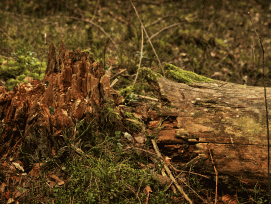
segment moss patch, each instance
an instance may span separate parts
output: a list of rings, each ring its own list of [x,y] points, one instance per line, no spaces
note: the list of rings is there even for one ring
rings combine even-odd
[[[158,83],[158,78],[162,77],[162,75],[151,70],[151,69],[143,67],[144,68],[140,68],[138,78],[137,83],[135,85],[134,87],[131,85],[121,89],[120,88],[119,92],[126,100],[128,96],[130,98],[132,97],[132,93],[141,94],[142,94],[142,90],[144,90],[147,92],[151,90],[151,88],[148,84],[149,81],[156,83]],[[139,82],[140,80],[140,83],[138,83]]]
[[[248,116],[243,116],[245,117],[242,117],[238,120],[237,120],[240,127],[242,131],[251,136],[254,135],[258,135],[262,133],[264,129],[263,128],[261,124],[256,121],[252,118]]]
[[[34,80],[39,79],[41,80],[44,77],[46,68],[46,62],[42,62],[37,59],[34,52],[29,51],[25,54],[21,51],[16,52],[18,53],[12,53],[13,57],[4,64],[0,65],[0,79],[6,81],[6,85],[8,90],[12,90],[13,87],[17,84],[19,84],[23,82],[28,82],[24,79],[27,77],[32,77]],[[1,62],[3,58],[0,58]]]
[[[157,82],[158,78],[162,77],[162,75],[151,70],[151,69],[143,67],[144,68],[141,68],[139,73],[139,77],[143,78],[147,80],[151,80],[155,82]]]
[[[171,64],[165,64],[164,69],[165,67],[165,74],[167,78],[178,82],[181,83],[185,83],[202,82],[209,82],[213,81],[212,79],[202,76],[199,75],[193,72],[182,70],[182,69]]]
[[[234,133],[235,135],[240,137],[246,135],[246,136],[250,136],[261,135],[265,130],[265,129],[262,125],[262,124],[258,122],[254,119],[249,116],[244,116],[236,119],[232,119],[232,125],[236,127],[238,127],[239,130],[237,132],[236,130],[232,128],[232,131],[227,130],[228,133]]]

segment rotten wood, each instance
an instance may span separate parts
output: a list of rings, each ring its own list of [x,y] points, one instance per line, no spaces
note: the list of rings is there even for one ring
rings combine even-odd
[[[0,115],[2,132],[0,135],[0,158],[5,158],[9,156],[18,157],[20,153],[19,148],[37,161],[43,158],[53,158],[52,148],[57,148],[57,140],[60,144],[58,149],[64,146],[62,137],[66,130],[74,126],[77,121],[94,121],[98,124],[107,118],[102,116],[102,111],[106,104],[110,102],[114,108],[118,105],[123,102],[123,98],[113,89],[110,86],[110,72],[104,71],[101,64],[96,62],[88,53],[79,51],[71,52],[67,50],[62,42],[60,46],[58,58],[56,55],[56,49],[54,44],[50,45],[48,56],[48,61],[44,79],[42,81],[38,80],[31,81],[31,83],[23,83],[8,92],[4,86],[0,86]]]
[[[213,166],[210,157],[208,160],[208,151],[212,150],[213,159],[219,175],[230,175],[248,182],[267,184],[268,169],[267,168],[267,149],[266,122],[263,87],[254,87],[225,82],[219,81],[195,83],[189,84],[177,83],[162,77],[158,81],[162,97],[166,99],[175,107],[173,111],[175,118],[175,126],[167,127],[162,124],[160,133],[158,131],[158,142],[171,144],[175,144],[175,151],[177,143],[182,144],[186,142],[187,148],[192,145],[197,148],[192,150],[196,157],[203,157],[204,163],[211,172],[213,172]],[[269,95],[271,88],[267,88],[267,98],[270,108],[271,102],[271,96]],[[169,111],[168,116],[171,115]]]

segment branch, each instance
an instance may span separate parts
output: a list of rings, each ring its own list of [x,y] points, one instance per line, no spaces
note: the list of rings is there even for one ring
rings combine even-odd
[[[163,20],[171,17],[176,18],[177,18],[180,23],[181,21],[182,20],[178,17],[174,15],[169,15],[161,17],[159,19],[147,25],[146,24],[146,28],[153,26]]]
[[[141,20],[135,7],[132,1],[133,0],[130,0],[131,3],[140,22],[142,27],[143,27],[145,33],[152,48],[155,54],[159,64],[159,68],[160,67],[162,71],[164,76],[165,76],[164,70],[161,63],[159,58],[154,48],[152,43],[146,30],[144,25]]]
[[[141,26],[141,28],[142,34],[141,32],[142,36],[141,47],[140,56],[138,68],[136,76],[134,81],[133,86],[133,88],[135,84],[138,77],[138,76],[140,69],[142,59],[143,51],[143,45],[144,39],[143,26]]]
[[[164,31],[173,27],[180,25],[182,23],[175,23],[175,24],[168,26],[160,30],[150,37],[150,40],[158,35]]]
[[[114,40],[112,39],[108,33],[106,33],[106,32],[102,27],[91,21],[90,20],[82,19],[75,17],[70,17],[70,18],[78,20],[89,23],[100,29],[110,40],[112,42],[116,49],[118,49],[118,47]]]

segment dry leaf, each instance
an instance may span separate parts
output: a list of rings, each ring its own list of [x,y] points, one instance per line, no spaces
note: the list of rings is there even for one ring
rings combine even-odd
[[[65,184],[63,183],[65,182],[60,179],[55,175],[51,175],[49,176],[57,181],[57,185],[61,186],[61,185]]]
[[[0,187],[0,191],[2,194],[5,190],[5,187],[8,186],[6,183],[2,183]]]
[[[171,158],[167,156],[164,158],[164,160],[166,165],[168,166],[170,163]]]
[[[151,192],[152,192],[152,190],[150,186],[148,185],[147,184],[143,191],[144,194],[147,195]]]
[[[12,162],[13,165],[19,170],[23,172],[24,172],[24,170],[22,166],[18,163],[16,162]]]
[[[223,196],[221,200],[225,203],[228,204],[237,204],[238,202],[235,197],[234,197],[230,195],[227,194]]]

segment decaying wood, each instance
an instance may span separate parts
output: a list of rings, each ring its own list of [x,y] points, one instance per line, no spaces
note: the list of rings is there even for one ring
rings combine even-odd
[[[104,120],[102,116],[102,111],[106,104],[111,102],[113,107],[123,102],[122,97],[114,90],[110,87],[110,73],[104,71],[101,64],[96,62],[87,52],[69,52],[61,42],[58,58],[56,55],[56,49],[54,44],[50,45],[48,56],[48,61],[44,79],[42,81],[38,80],[31,81],[31,83],[23,83],[12,90],[8,92],[4,86],[0,86],[0,118],[3,131],[0,135],[0,158],[5,158],[12,155],[13,156],[20,154],[19,147],[25,153],[32,156],[36,162],[44,158],[50,158],[54,157],[52,149],[65,146],[62,138],[66,130],[73,127],[76,122],[84,119],[98,123]],[[58,141],[61,145],[57,147]]]
[[[171,128],[164,127],[158,134],[158,142],[161,141],[175,144],[187,142],[187,145],[195,145],[197,149],[192,151],[204,159],[204,163],[213,173],[213,166],[210,159],[208,159],[208,151],[211,150],[215,164],[219,175],[230,175],[239,178],[243,181],[257,182],[267,184],[267,143],[265,117],[265,112],[263,88],[259,87],[254,87],[230,83],[219,81],[195,83],[189,85],[181,83],[174,82],[162,77],[158,81],[162,97],[166,98],[176,109],[171,112],[175,114],[176,119]],[[271,96],[269,94],[268,99],[270,108],[271,102]],[[267,87],[267,96],[271,89]]]

